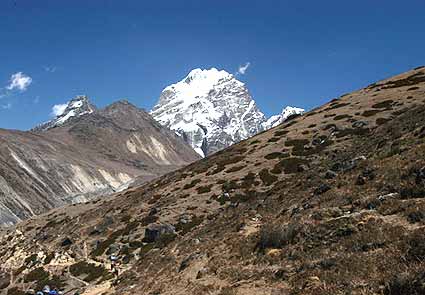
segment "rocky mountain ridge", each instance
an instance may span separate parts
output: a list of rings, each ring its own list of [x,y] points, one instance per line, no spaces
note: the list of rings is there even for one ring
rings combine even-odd
[[[86,97],[81,96],[71,100],[63,113],[49,122],[29,132],[5,130],[0,130],[0,225],[11,224],[56,207],[71,203],[85,202],[94,198],[121,190],[127,187],[137,178],[138,183],[146,181],[190,163],[199,157],[194,151],[172,132],[158,124],[148,113],[125,101],[117,102],[103,109],[95,109]]]
[[[242,140],[246,139],[264,130],[271,128],[270,122],[258,108],[250,94],[245,84],[238,80],[231,74],[223,70],[212,68],[208,70],[194,69],[181,81],[166,87],[162,92],[158,102],[151,111],[152,116],[163,125],[179,134],[202,156],[216,152]],[[272,123],[284,122],[286,114],[273,117]],[[302,112],[301,108],[291,108],[291,112]]]

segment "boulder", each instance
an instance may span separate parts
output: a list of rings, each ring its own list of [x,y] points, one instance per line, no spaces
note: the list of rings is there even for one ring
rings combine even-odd
[[[66,237],[61,243],[61,247],[65,247],[69,246],[73,244],[72,240],[70,238]]]
[[[109,246],[106,252],[107,255],[110,255],[116,253],[120,250],[120,248],[117,244],[113,244]]]
[[[145,230],[145,235],[143,241],[147,243],[152,243],[158,241],[161,236],[165,234],[169,234],[174,235],[175,233],[175,227],[169,224],[149,224]]]
[[[368,122],[364,121],[357,121],[353,123],[352,126],[354,128],[362,128],[368,125]]]

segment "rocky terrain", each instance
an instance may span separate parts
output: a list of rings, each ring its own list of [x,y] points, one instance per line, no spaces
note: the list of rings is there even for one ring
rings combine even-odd
[[[29,132],[0,130],[0,225],[8,225],[56,207],[89,200],[95,197],[124,189],[136,178],[138,183],[149,180],[188,164],[198,158],[197,154],[186,144],[172,132],[161,126],[146,112],[137,108],[126,101],[117,102],[103,109],[96,110],[85,97],[78,97],[70,101],[63,114]]]
[[[272,127],[281,123],[291,114],[304,112],[304,109],[288,107],[280,114],[272,117],[268,120],[262,112],[258,109],[245,84],[226,71],[213,68],[208,70],[194,69],[181,81],[165,88],[162,92],[158,102],[150,113],[160,123],[178,134],[198,152],[202,157],[211,154]]]
[[[77,291],[81,294],[324,294],[425,294],[425,264],[425,88],[425,68],[421,67],[376,83],[331,101],[324,105],[246,140],[142,186],[129,189],[97,201],[65,207],[23,222],[4,231],[0,239],[0,294],[18,295],[49,283],[71,294]],[[119,256],[118,273],[112,272],[108,257],[112,254]]]

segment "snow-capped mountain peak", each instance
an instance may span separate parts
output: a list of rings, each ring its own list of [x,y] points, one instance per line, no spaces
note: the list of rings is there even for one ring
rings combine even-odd
[[[71,119],[79,117],[84,115],[89,114],[94,112],[96,108],[91,104],[87,96],[81,95],[72,99],[57,113],[55,118],[34,128],[33,131],[44,131],[64,124]]]
[[[262,123],[266,120],[264,114],[259,110],[244,84],[236,79],[233,75],[223,70],[212,68],[208,70],[194,69],[182,80],[165,88],[162,92],[159,100],[151,112],[154,118],[162,124],[173,130],[180,135],[202,156],[215,152],[241,140],[248,138],[263,130]]]
[[[264,124],[264,129],[267,129],[272,128],[282,123],[288,119],[288,117],[293,116],[291,115],[301,114],[305,112],[305,110],[301,108],[288,106],[284,108],[280,114],[271,116]]]

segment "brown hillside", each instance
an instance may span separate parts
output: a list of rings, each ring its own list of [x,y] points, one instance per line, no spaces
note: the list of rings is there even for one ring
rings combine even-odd
[[[48,283],[87,294],[425,294],[425,256],[425,68],[418,68],[339,98],[281,125],[141,187],[133,188],[100,201],[55,210],[46,215],[23,222],[4,233],[0,241],[0,257],[2,273],[0,277],[0,294],[15,294]],[[108,256],[115,252],[120,259],[118,277],[111,273]]]

